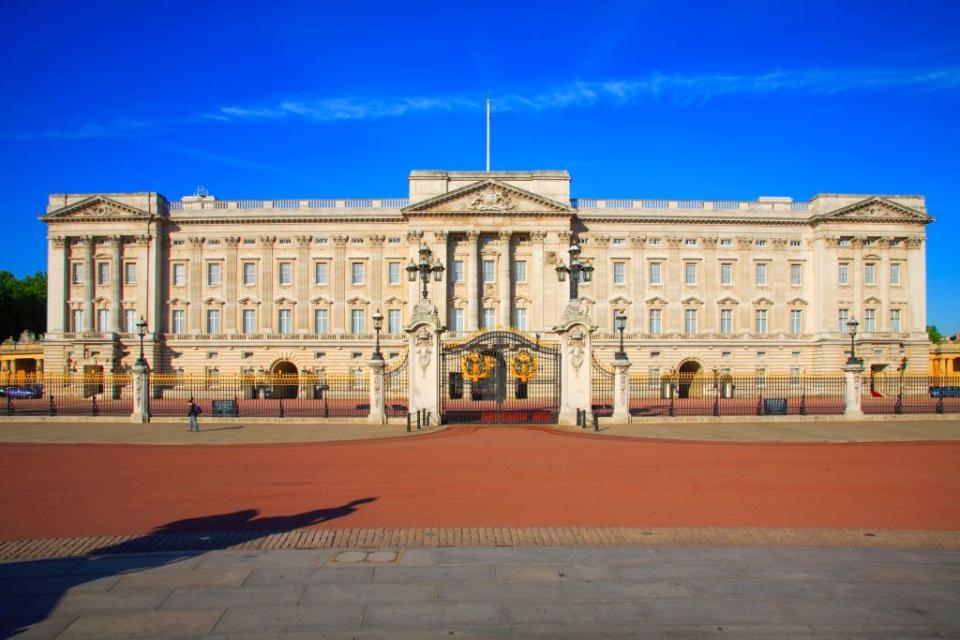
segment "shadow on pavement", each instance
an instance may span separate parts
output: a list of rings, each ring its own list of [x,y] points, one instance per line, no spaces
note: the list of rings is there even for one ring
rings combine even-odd
[[[366,497],[333,507],[314,510],[292,515],[259,517],[259,510],[251,509],[173,521],[155,529],[148,534],[117,544],[97,548],[80,557],[58,558],[0,563],[0,638],[7,638],[24,632],[50,615],[67,592],[107,578],[161,567],[193,558],[208,551],[224,549],[271,535],[317,525],[348,516],[364,505],[376,501],[376,497]],[[88,593],[104,593],[105,590],[93,588]]]

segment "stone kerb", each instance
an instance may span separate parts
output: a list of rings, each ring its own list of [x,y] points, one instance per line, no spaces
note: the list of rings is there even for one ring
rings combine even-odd
[[[561,377],[560,410],[558,421],[560,425],[572,426],[577,424],[578,412],[585,412],[588,420],[592,422],[592,356],[591,337],[596,328],[592,323],[589,314],[577,300],[568,305],[561,318],[561,322],[552,330],[559,338],[561,348],[560,369]]]
[[[408,341],[409,383],[409,412],[427,411],[433,420],[439,420],[440,414],[440,343],[441,335],[445,329],[440,320],[437,308],[427,300],[421,300],[416,306],[410,322],[405,329]]]

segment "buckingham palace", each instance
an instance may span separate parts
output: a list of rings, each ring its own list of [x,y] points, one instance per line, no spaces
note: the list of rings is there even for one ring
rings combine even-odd
[[[805,203],[786,197],[759,197],[750,201],[571,198],[571,176],[565,171],[414,171],[408,176],[408,197],[373,199],[224,200],[202,191],[173,201],[156,192],[50,195],[43,221],[48,225],[48,328],[43,346],[47,372],[121,371],[137,357],[137,321],[146,321],[145,356],[154,371],[226,373],[253,371],[290,374],[361,367],[375,343],[371,318],[379,311],[383,318],[382,346],[389,364],[405,356],[404,328],[421,293],[406,272],[425,246],[439,269],[426,287],[446,329],[444,342],[487,329],[508,327],[548,343],[571,293],[556,268],[569,262],[568,249],[576,242],[593,275],[577,292],[594,325],[594,355],[603,360],[619,348],[614,316],[625,315],[624,344],[637,372],[838,370],[849,348],[848,321],[858,320],[857,348],[870,372],[895,369],[905,359],[924,370],[928,351],[925,313],[925,225],[931,222],[922,195],[817,194]]]

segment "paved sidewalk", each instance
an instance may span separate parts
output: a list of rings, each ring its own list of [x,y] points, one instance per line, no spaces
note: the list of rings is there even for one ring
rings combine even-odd
[[[27,422],[0,420],[0,443],[168,444],[256,444],[326,442],[412,436],[439,431],[437,427],[407,434],[405,422],[378,426],[360,423],[294,422],[252,423],[229,419],[201,420],[201,433],[188,433],[185,423],[155,422],[146,425],[123,422],[72,421],[68,422]],[[784,421],[777,419],[712,422],[657,419],[648,421],[637,419],[631,425],[603,425],[598,435],[675,440],[742,442],[887,442],[960,440],[960,415],[937,418],[907,416],[892,420],[869,420],[854,422],[835,420]],[[595,432],[575,428],[537,427],[590,434]]]
[[[240,551],[116,555],[0,564],[0,636],[28,629],[22,637],[70,639],[131,637],[236,638],[288,637],[295,638],[583,638],[658,637],[691,638],[880,638],[957,637],[960,633],[960,552],[912,550],[770,547],[584,547],[530,547]]]

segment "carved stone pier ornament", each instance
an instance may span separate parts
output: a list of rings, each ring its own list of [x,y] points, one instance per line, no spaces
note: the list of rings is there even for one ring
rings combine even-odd
[[[427,327],[421,327],[416,334],[416,346],[417,362],[424,373],[430,365],[432,352],[432,333]]]
[[[573,369],[578,371],[583,364],[586,335],[581,328],[575,327],[570,333],[568,347],[568,351]]]

